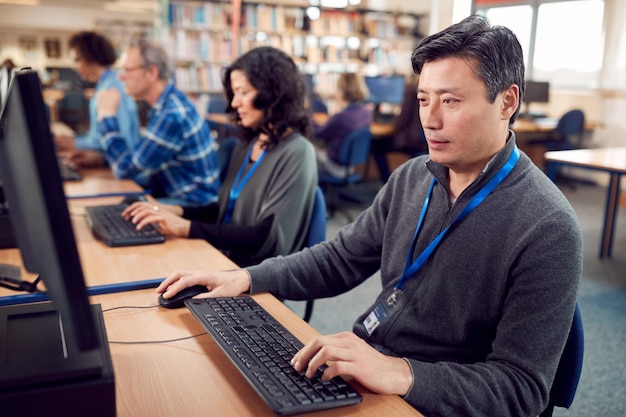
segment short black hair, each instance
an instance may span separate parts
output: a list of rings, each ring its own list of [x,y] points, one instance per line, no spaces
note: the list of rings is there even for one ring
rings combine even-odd
[[[309,114],[306,107],[306,88],[302,75],[291,57],[284,52],[274,47],[265,46],[252,49],[238,58],[224,70],[222,82],[228,103],[226,111],[230,113],[234,111],[231,104],[234,94],[229,77],[233,71],[239,70],[244,72],[248,80],[258,92],[253,104],[255,108],[263,111],[264,115],[259,128],[254,129],[241,127],[243,140],[250,141],[256,137],[260,132],[266,133],[270,140],[268,147],[272,147],[285,136],[288,129],[296,131],[309,138],[311,133],[311,123]],[[239,124],[239,116],[235,113],[235,120]]]
[[[114,64],[118,58],[114,47],[109,39],[95,32],[89,31],[82,31],[71,36],[69,43],[69,49],[75,49],[77,53],[84,61],[97,64],[108,67]]]
[[[484,81],[487,87],[489,102],[493,102],[498,94],[515,84],[519,87],[519,101],[517,110],[510,118],[510,124],[514,123],[519,113],[525,90],[525,68],[522,48],[515,34],[508,28],[501,26],[492,26],[486,17],[479,15],[472,15],[440,32],[424,38],[413,51],[411,59],[414,72],[419,75],[422,70],[424,63],[447,57],[459,57],[470,61],[479,78]]]

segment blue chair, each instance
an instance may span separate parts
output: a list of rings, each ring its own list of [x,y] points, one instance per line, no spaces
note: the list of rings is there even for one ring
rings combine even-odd
[[[327,220],[326,205],[324,195],[319,185],[316,190],[313,212],[309,226],[307,236],[306,246],[310,247],[325,240],[326,238],[326,226]],[[314,305],[314,300],[307,300],[303,319],[308,323],[311,317]]]
[[[345,169],[345,174],[339,177],[326,173],[320,172],[318,176],[319,184],[327,193],[328,198],[327,203],[331,216],[338,207],[338,201],[341,196],[344,189],[348,186],[361,182],[363,178],[361,174],[355,171],[355,167],[366,164],[369,158],[372,135],[367,125],[350,133],[341,146],[339,158],[339,162]]]
[[[218,141],[222,140],[231,136],[237,136],[237,129],[235,125],[219,123],[210,120],[206,120],[210,129],[214,134]],[[223,94],[210,94],[208,97],[207,110],[207,114],[225,114],[227,106],[227,101]]]
[[[528,144],[544,145],[547,151],[560,150],[570,150],[579,147],[584,130],[585,120],[584,112],[578,109],[574,109],[567,112],[560,118],[554,130],[550,133],[548,138],[532,140],[528,141]]]
[[[223,182],[225,178],[228,171],[231,156],[233,151],[235,147],[239,141],[237,137],[228,137],[223,139],[218,142],[218,148],[216,154],[217,159],[219,168],[219,177],[221,182]]]
[[[582,370],[584,351],[584,333],[583,329],[582,318],[578,304],[575,308],[571,329],[558,365],[555,377],[550,392],[548,407],[539,417],[551,417],[555,406],[569,408],[573,401],[578,385]]]

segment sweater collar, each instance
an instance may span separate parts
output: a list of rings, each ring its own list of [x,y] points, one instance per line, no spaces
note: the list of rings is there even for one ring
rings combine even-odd
[[[469,190],[478,189],[502,168],[507,161],[516,145],[516,140],[515,133],[511,130],[509,130],[509,137],[503,148],[494,155],[487,163],[479,175],[472,184],[470,184],[462,194],[463,195]],[[446,192],[448,192],[448,168],[429,159],[426,163],[427,167],[434,176],[439,184],[444,184]]]

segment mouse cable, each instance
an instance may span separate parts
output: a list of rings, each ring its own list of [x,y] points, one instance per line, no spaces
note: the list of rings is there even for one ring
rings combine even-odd
[[[124,344],[128,345],[133,344],[154,344],[169,343],[181,341],[198,337],[207,334],[206,332],[194,335],[173,339],[160,340],[150,341],[109,341],[108,344]],[[113,310],[129,308],[127,309],[147,309],[156,308],[160,305],[153,305],[151,306],[122,306],[114,307],[102,310],[103,313],[108,312]]]
[[[149,306],[120,306],[103,309],[102,312],[107,312],[120,309],[150,309],[159,307],[159,305],[151,305]]]
[[[176,342],[199,337],[208,334],[205,332],[193,335],[179,338],[171,339],[160,340],[148,341],[109,341],[108,344],[123,344],[127,345],[136,344],[160,344]]]

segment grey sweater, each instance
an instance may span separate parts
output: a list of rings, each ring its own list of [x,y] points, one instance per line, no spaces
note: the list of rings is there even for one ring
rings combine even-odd
[[[582,266],[582,233],[574,211],[562,194],[523,153],[512,172],[468,217],[453,226],[424,266],[408,283],[393,313],[369,337],[362,323],[371,308],[355,321],[354,332],[383,353],[408,358],[415,381],[404,399],[426,416],[537,416],[547,405],[549,391],[571,323]],[[272,259],[250,269],[253,292],[270,291],[280,297],[295,299],[330,297],[354,288],[380,269],[383,289],[377,301],[388,297],[401,274],[428,188],[434,175],[437,180],[412,260],[451,222],[475,194],[504,165],[516,144],[513,133],[512,137],[479,177],[451,204],[447,186],[447,169],[423,156],[411,160],[394,172],[373,203],[354,223],[343,228],[334,239],[288,257]]]
[[[313,145],[301,134],[293,133],[269,151],[242,190],[232,214],[231,225],[242,227],[252,227],[260,224],[267,219],[271,219],[269,231],[262,237],[263,241],[257,252],[252,254],[244,251],[233,250],[227,254],[239,265],[252,265],[270,257],[292,253],[304,247],[313,208],[317,179],[317,167]],[[244,161],[251,144],[240,143],[234,150],[230,160],[228,172],[223,182],[218,201],[219,207],[218,225],[204,225],[205,228],[219,228],[222,224],[229,198],[229,193],[238,171],[245,162],[246,166],[243,176],[248,172],[252,165],[251,161]],[[190,237],[195,237],[200,233],[196,230]],[[224,228],[220,233],[229,233]]]

